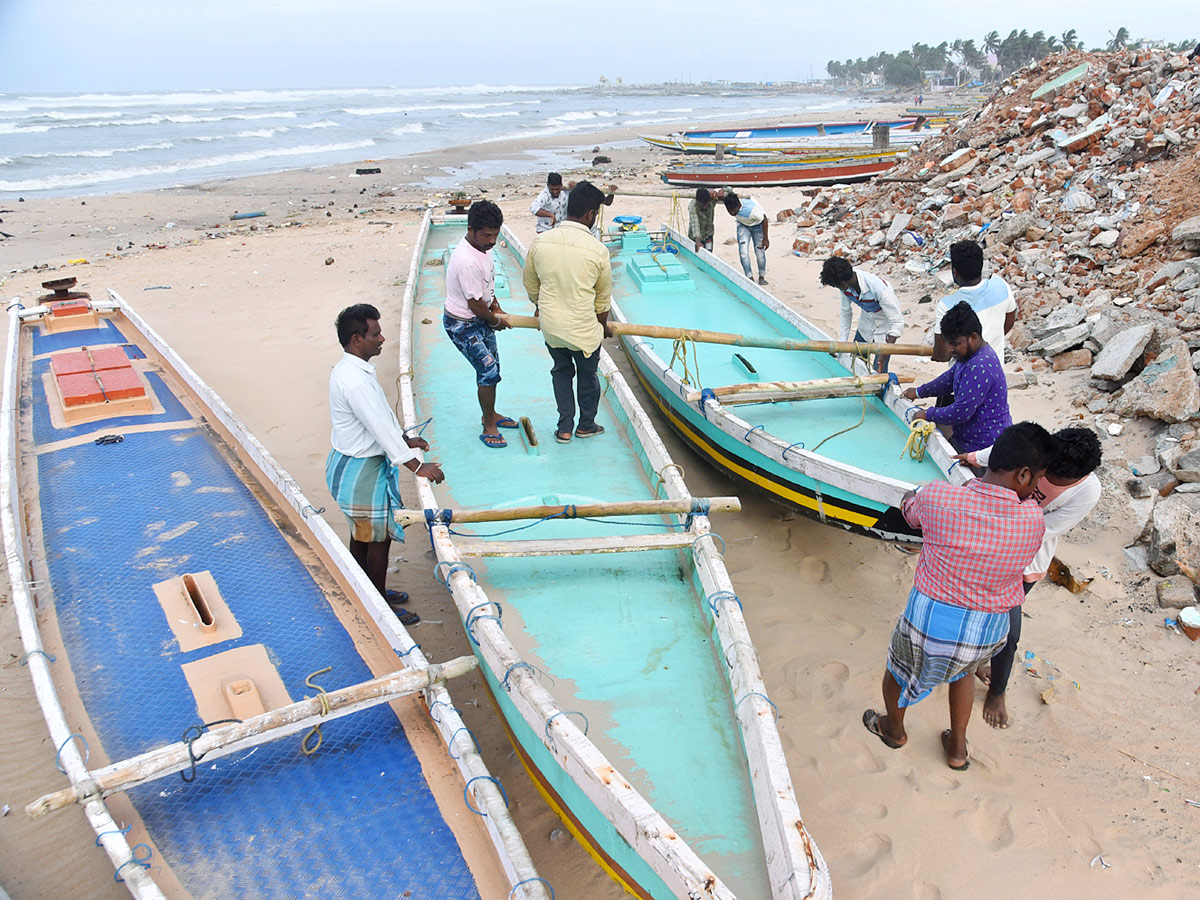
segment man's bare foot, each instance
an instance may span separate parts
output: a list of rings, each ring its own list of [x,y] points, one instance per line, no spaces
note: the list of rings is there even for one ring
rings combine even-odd
[[[958,771],[967,770],[970,766],[968,741],[963,737],[961,748],[954,746],[953,735],[951,729],[946,729],[940,734],[948,768]]]
[[[991,667],[990,662],[979,666],[975,672],[976,677],[985,685],[990,685],[991,681]]]
[[[989,691],[986,696],[983,708],[983,717],[985,722],[994,728],[1009,728],[1009,717],[1007,712],[1005,694],[996,695]]]

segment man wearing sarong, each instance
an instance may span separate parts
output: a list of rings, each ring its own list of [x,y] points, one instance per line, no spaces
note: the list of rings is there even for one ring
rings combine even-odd
[[[335,327],[345,354],[331,372],[329,393],[332,449],[326,460],[326,479],[329,490],[348,521],[350,529],[349,551],[379,592],[393,608],[408,601],[406,592],[386,590],[386,577],[391,539],[404,541],[403,529],[393,519],[393,511],[403,507],[399,490],[399,465],[438,484],[445,479],[440,467],[434,462],[421,462],[415,450],[428,451],[429,445],[423,438],[405,435],[378,381],[371,359],[380,354],[384,341],[379,322],[380,312],[369,304],[357,304],[340,312]],[[416,612],[396,610],[402,624],[409,626],[421,621]]]
[[[950,727],[940,735],[948,767],[962,771],[970,766],[966,731],[974,700],[973,678],[965,678],[1006,643],[1010,609],[1023,602],[1022,573],[1041,547],[1045,529],[1042,512],[1036,501],[1028,501],[1058,450],[1050,434],[1036,423],[1024,422],[1007,428],[993,445],[986,474],[962,486],[935,481],[905,495],[901,509],[910,524],[921,529],[924,540],[907,606],[893,631],[882,686],[885,715],[870,708],[863,713],[863,725],[889,747],[897,750],[907,742],[904,720],[907,708],[927,696],[938,684],[949,683]]]

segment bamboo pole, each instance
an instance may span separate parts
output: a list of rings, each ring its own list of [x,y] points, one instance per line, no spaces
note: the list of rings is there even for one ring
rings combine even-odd
[[[35,818],[76,803],[85,803],[189,768],[199,757],[220,758],[374,706],[380,705],[472,671],[479,664],[474,656],[454,658],[443,664],[432,664],[423,669],[407,668],[361,683],[329,692],[269,711],[239,723],[221,725],[203,733],[191,745],[181,742],[162,747],[93,771],[90,780],[40,797],[26,806],[26,814]]]
[[[482,510],[432,510],[438,523],[478,523],[550,518],[556,516],[561,518],[606,517],[633,515],[655,515],[697,513],[704,511],[737,512],[741,509],[739,498],[735,497],[650,500],[583,504],[542,505]],[[426,511],[419,509],[411,510],[393,510],[394,521],[403,526],[426,523]]]
[[[868,343],[833,341],[814,341],[772,337],[760,337],[671,326],[661,326],[630,323],[609,322],[608,327],[612,334],[621,335],[691,340],[698,343],[704,343],[835,354],[848,353],[864,356],[872,354],[887,355],[932,356],[932,346],[892,343]],[[537,317],[506,315],[510,327],[539,329],[539,321]]]
[[[862,386],[878,386],[888,383],[890,376],[886,374],[875,374],[866,376],[844,376],[798,382],[753,382],[728,385],[707,389],[717,397],[747,393],[781,392],[831,389],[835,388],[850,387],[856,391]],[[692,403],[701,399],[702,391],[692,391],[684,395],[685,402]],[[899,383],[909,383],[915,380],[913,376],[895,376]]]

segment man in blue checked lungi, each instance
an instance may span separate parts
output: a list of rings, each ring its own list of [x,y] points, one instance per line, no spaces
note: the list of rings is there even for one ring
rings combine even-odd
[[[863,713],[863,725],[889,747],[897,750],[907,742],[904,720],[906,709],[928,695],[938,684],[949,683],[950,728],[941,733],[942,746],[949,768],[962,771],[970,766],[966,731],[974,700],[973,679],[965,678],[1005,644],[1009,625],[1008,611],[1024,601],[1023,572],[1040,548],[1045,530],[1042,510],[1031,496],[1057,451],[1052,435],[1036,423],[1026,422],[1008,427],[995,441],[985,475],[962,486],[936,481],[905,495],[901,507],[908,522],[922,531],[923,543],[908,603],[893,632],[882,685],[885,714],[869,709]]]
[[[350,553],[407,627],[421,621],[415,612],[395,609],[409,599],[406,592],[386,589],[386,577],[391,539],[404,540],[403,529],[393,520],[393,511],[403,507],[399,489],[399,465],[438,484],[445,478],[436,462],[421,462],[416,450],[427,451],[430,445],[422,438],[405,435],[379,383],[371,359],[380,354],[384,342],[377,308],[367,304],[356,304],[341,311],[335,324],[344,355],[331,372],[329,402],[332,427],[332,449],[326,461],[326,479],[331,493],[350,524]]]

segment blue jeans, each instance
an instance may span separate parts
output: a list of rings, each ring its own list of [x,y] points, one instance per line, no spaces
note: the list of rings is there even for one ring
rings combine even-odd
[[[737,226],[737,239],[740,259],[742,267],[747,278],[752,278],[752,268],[750,254],[751,245],[753,245],[757,262],[759,277],[765,277],[766,261],[766,251],[762,249],[763,233],[763,223],[753,226],[747,226],[739,222]]]

